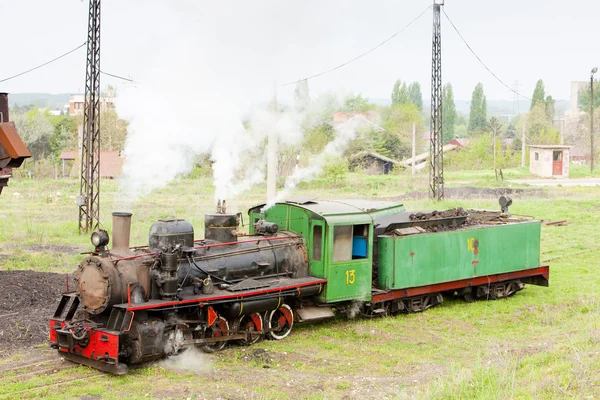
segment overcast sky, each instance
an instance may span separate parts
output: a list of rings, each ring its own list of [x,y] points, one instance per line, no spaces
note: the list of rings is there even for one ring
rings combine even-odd
[[[327,0],[279,1],[102,0],[102,70],[140,80],[152,79],[152,74],[165,74],[165,60],[157,70],[154,64],[163,57],[174,58],[168,68],[174,76],[195,70],[209,80],[207,69],[221,81],[231,75],[231,82],[244,86],[241,90],[271,92],[273,79],[282,84],[329,69],[369,49],[399,30],[432,3],[428,0]],[[595,0],[506,0],[502,1],[446,0],[445,10],[478,55],[500,78],[510,85],[518,79],[521,92],[530,98],[537,79],[543,78],[548,93],[559,99],[569,97],[569,81],[589,79],[590,68],[600,64],[597,20],[600,15],[600,2]],[[0,0],[0,35],[3,39],[0,79],[33,67],[73,48],[86,41],[88,2],[79,0]],[[394,39],[367,56],[341,69],[309,81],[311,96],[329,90],[349,90],[373,98],[388,98],[395,80],[420,81],[425,99],[430,97],[432,10]],[[463,44],[446,19],[442,15],[443,81],[453,83],[456,99],[469,99],[475,85],[482,81],[488,99],[512,100],[513,95],[486,71]],[[85,75],[85,47],[45,68],[1,84],[0,91],[61,93],[83,91]],[[291,97],[293,86],[279,88],[279,96],[284,99]],[[113,78],[102,76],[102,86],[122,83]],[[175,57],[169,47],[176,44],[178,49]],[[178,67],[184,63],[193,63],[180,71]]]

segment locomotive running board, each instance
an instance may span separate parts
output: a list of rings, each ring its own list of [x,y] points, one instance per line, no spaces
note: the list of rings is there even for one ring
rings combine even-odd
[[[107,363],[94,360],[81,356],[71,353],[62,352],[58,351],[59,355],[69,361],[80,364],[84,365],[115,375],[124,375],[128,373],[128,369],[127,365],[121,363],[117,365],[113,364],[107,364]]]

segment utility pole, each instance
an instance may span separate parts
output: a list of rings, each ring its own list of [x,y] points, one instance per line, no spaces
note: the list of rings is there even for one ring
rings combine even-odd
[[[437,201],[443,200],[444,196],[443,159],[442,130],[442,74],[441,51],[441,8],[444,4],[444,0],[434,0],[433,9],[433,26],[432,49],[432,70],[431,93],[431,118],[430,141],[430,172],[429,176],[430,198]]]
[[[277,190],[276,184],[277,178],[277,161],[278,145],[277,132],[274,130],[270,130],[268,136],[267,171],[267,202],[271,202],[276,198]],[[277,118],[277,87],[275,82],[273,97],[271,107],[275,118]]]
[[[525,167],[526,161],[526,154],[525,152],[526,146],[525,123],[523,120],[522,125],[522,150],[521,167]]]
[[[590,155],[590,169],[593,174],[594,168],[594,158],[595,156],[594,139],[593,116],[594,112],[594,75],[597,71],[597,67],[595,67],[591,70],[590,85],[591,92],[590,101],[590,141],[591,145],[590,150],[591,154]]]
[[[100,192],[100,9],[101,0],[89,0],[87,51],[86,76],[82,141],[80,185],[80,194],[76,202],[79,207],[79,232],[86,232],[97,229],[99,224]]]
[[[413,122],[412,133],[412,175],[414,176],[416,172],[415,167],[416,159],[415,161],[416,155],[416,123]]]

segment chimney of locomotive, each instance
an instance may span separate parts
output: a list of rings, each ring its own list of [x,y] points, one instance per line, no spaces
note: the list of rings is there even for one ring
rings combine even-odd
[[[126,212],[112,212],[113,220],[113,250],[129,250],[130,238],[131,221],[132,213]]]
[[[239,222],[238,215],[234,214],[226,214],[226,200],[219,200],[217,204],[217,212],[213,214],[209,213],[205,214],[205,239],[221,242],[233,242],[237,241],[237,234],[239,226]]]
[[[0,123],[9,122],[9,116],[8,97],[8,93],[2,92],[0,92]]]

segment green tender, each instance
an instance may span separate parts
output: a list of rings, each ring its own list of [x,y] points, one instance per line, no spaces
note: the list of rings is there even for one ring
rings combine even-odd
[[[451,231],[419,234],[407,236],[378,236],[378,286],[382,289],[402,289],[515,271],[539,267],[540,260],[540,221],[528,221],[503,225],[482,225]]]

